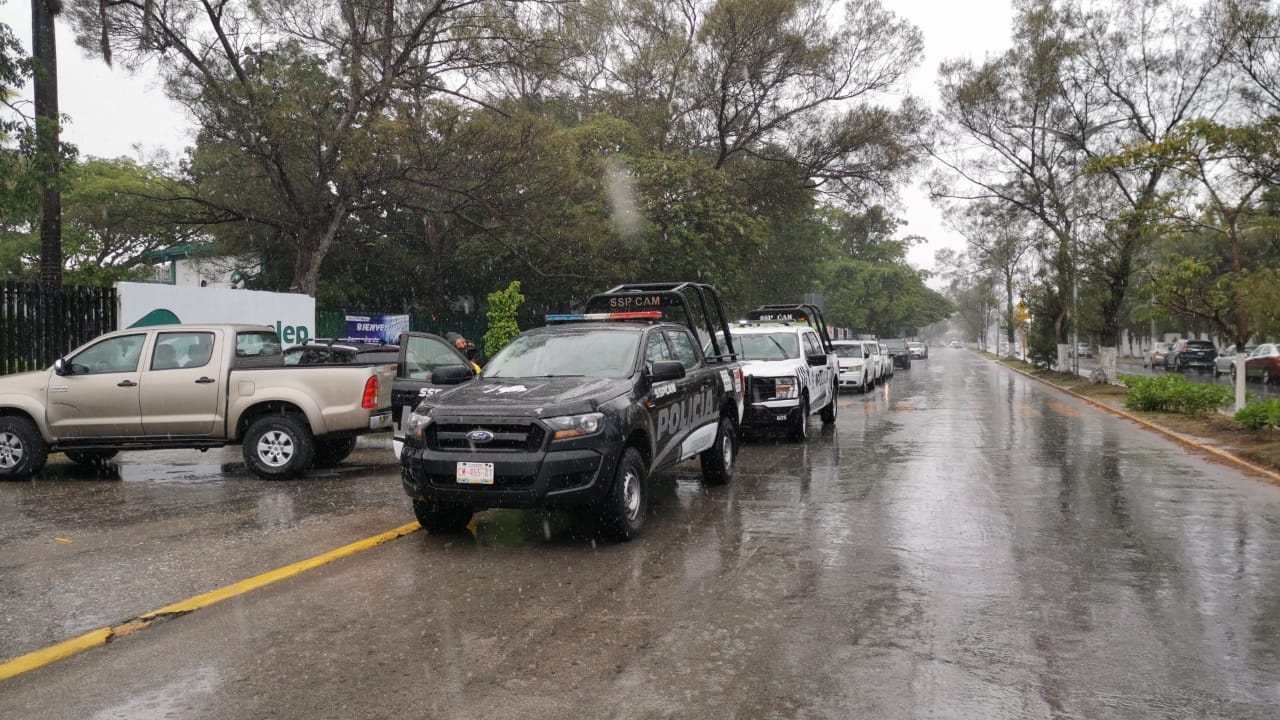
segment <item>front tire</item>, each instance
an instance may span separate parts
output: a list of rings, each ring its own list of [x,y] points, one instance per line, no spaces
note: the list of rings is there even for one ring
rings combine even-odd
[[[33,423],[24,417],[0,417],[0,480],[17,480],[26,479],[38,473],[45,465],[48,454],[48,447]]]
[[[728,418],[721,418],[718,426],[716,439],[714,445],[702,453],[700,457],[701,466],[704,482],[708,485],[725,485],[733,479],[737,449],[736,432],[732,421]]]
[[[262,416],[253,422],[244,436],[242,449],[245,462],[251,471],[265,479],[286,479],[299,476],[311,466],[315,452],[315,441],[305,421],[293,414],[277,414]]]
[[[646,472],[642,457],[635,448],[627,448],[623,454],[611,489],[602,502],[600,516],[604,531],[613,539],[622,542],[630,541],[640,534],[644,524],[647,509]]]
[[[798,442],[803,442],[807,439],[808,431],[808,426],[809,404],[807,396],[802,397],[797,419],[793,420],[788,430],[788,435],[791,440]]]
[[[318,467],[327,468],[336,466],[348,457],[354,450],[357,444],[357,437],[351,437],[316,440],[316,446],[314,464]]]
[[[829,404],[820,411],[820,416],[824,425],[835,423],[838,411],[837,407],[838,385],[833,386]]]
[[[459,533],[466,529],[474,514],[471,509],[442,503],[434,503],[423,500],[413,500],[413,506],[415,515],[423,529],[432,534]]]

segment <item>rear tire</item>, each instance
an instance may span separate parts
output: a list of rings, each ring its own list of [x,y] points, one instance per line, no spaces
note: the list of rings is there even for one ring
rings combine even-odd
[[[315,466],[325,468],[336,466],[348,457],[354,450],[357,444],[357,437],[353,437],[324,439],[316,441],[315,458],[314,462]]]
[[[41,471],[47,461],[48,447],[34,424],[24,417],[7,416],[0,418],[0,480],[25,480]]]
[[[647,510],[646,473],[641,454],[634,448],[627,448],[621,458],[613,484],[607,496],[601,501],[600,518],[605,533],[613,539],[622,542],[630,541],[640,534],[643,527]]]
[[[299,476],[311,466],[315,452],[315,441],[305,421],[294,414],[274,414],[260,417],[251,424],[243,439],[242,453],[246,464],[255,474],[264,479],[286,479]]]
[[[470,522],[474,513],[472,509],[441,503],[434,503],[423,500],[413,500],[413,506],[415,515],[423,529],[432,534],[447,534],[463,532]]]
[[[718,425],[717,434],[714,445],[700,455],[700,460],[704,483],[708,485],[725,485],[733,479],[737,450],[737,434],[730,418],[721,418]]]

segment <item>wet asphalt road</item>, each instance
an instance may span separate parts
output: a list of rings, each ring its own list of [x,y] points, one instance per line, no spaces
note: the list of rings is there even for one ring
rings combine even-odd
[[[627,545],[597,543],[587,522],[505,511],[478,515],[474,535],[434,537],[419,532],[0,683],[0,718],[1133,718],[1276,718],[1280,691],[1280,488],[1201,459],[1126,421],[1112,418],[966,351],[940,349],[875,393],[843,396],[837,425],[800,446],[758,438],[744,446],[732,485],[705,490],[693,465],[656,479],[647,535]],[[126,454],[115,477],[102,478],[56,461],[36,482],[0,485],[0,658],[8,658],[412,521],[386,447],[368,446],[343,469],[292,483],[263,482],[239,467],[237,451]]]

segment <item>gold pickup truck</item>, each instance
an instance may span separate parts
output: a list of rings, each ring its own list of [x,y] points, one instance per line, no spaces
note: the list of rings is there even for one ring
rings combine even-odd
[[[104,334],[59,359],[48,370],[0,377],[0,480],[27,478],[41,471],[50,451],[63,451],[73,462],[100,463],[122,450],[173,448],[203,449],[241,443],[246,466],[264,479],[298,477],[312,466],[333,466],[353,451],[358,434],[391,429],[391,388],[395,375],[395,365],[284,366],[280,341],[274,329],[263,325],[158,325]]]

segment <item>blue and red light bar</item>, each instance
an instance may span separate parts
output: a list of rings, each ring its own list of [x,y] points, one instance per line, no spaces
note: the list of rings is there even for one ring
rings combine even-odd
[[[622,320],[662,320],[662,311],[636,311],[631,312],[590,313],[582,314],[554,314],[545,316],[546,322],[585,321]]]

